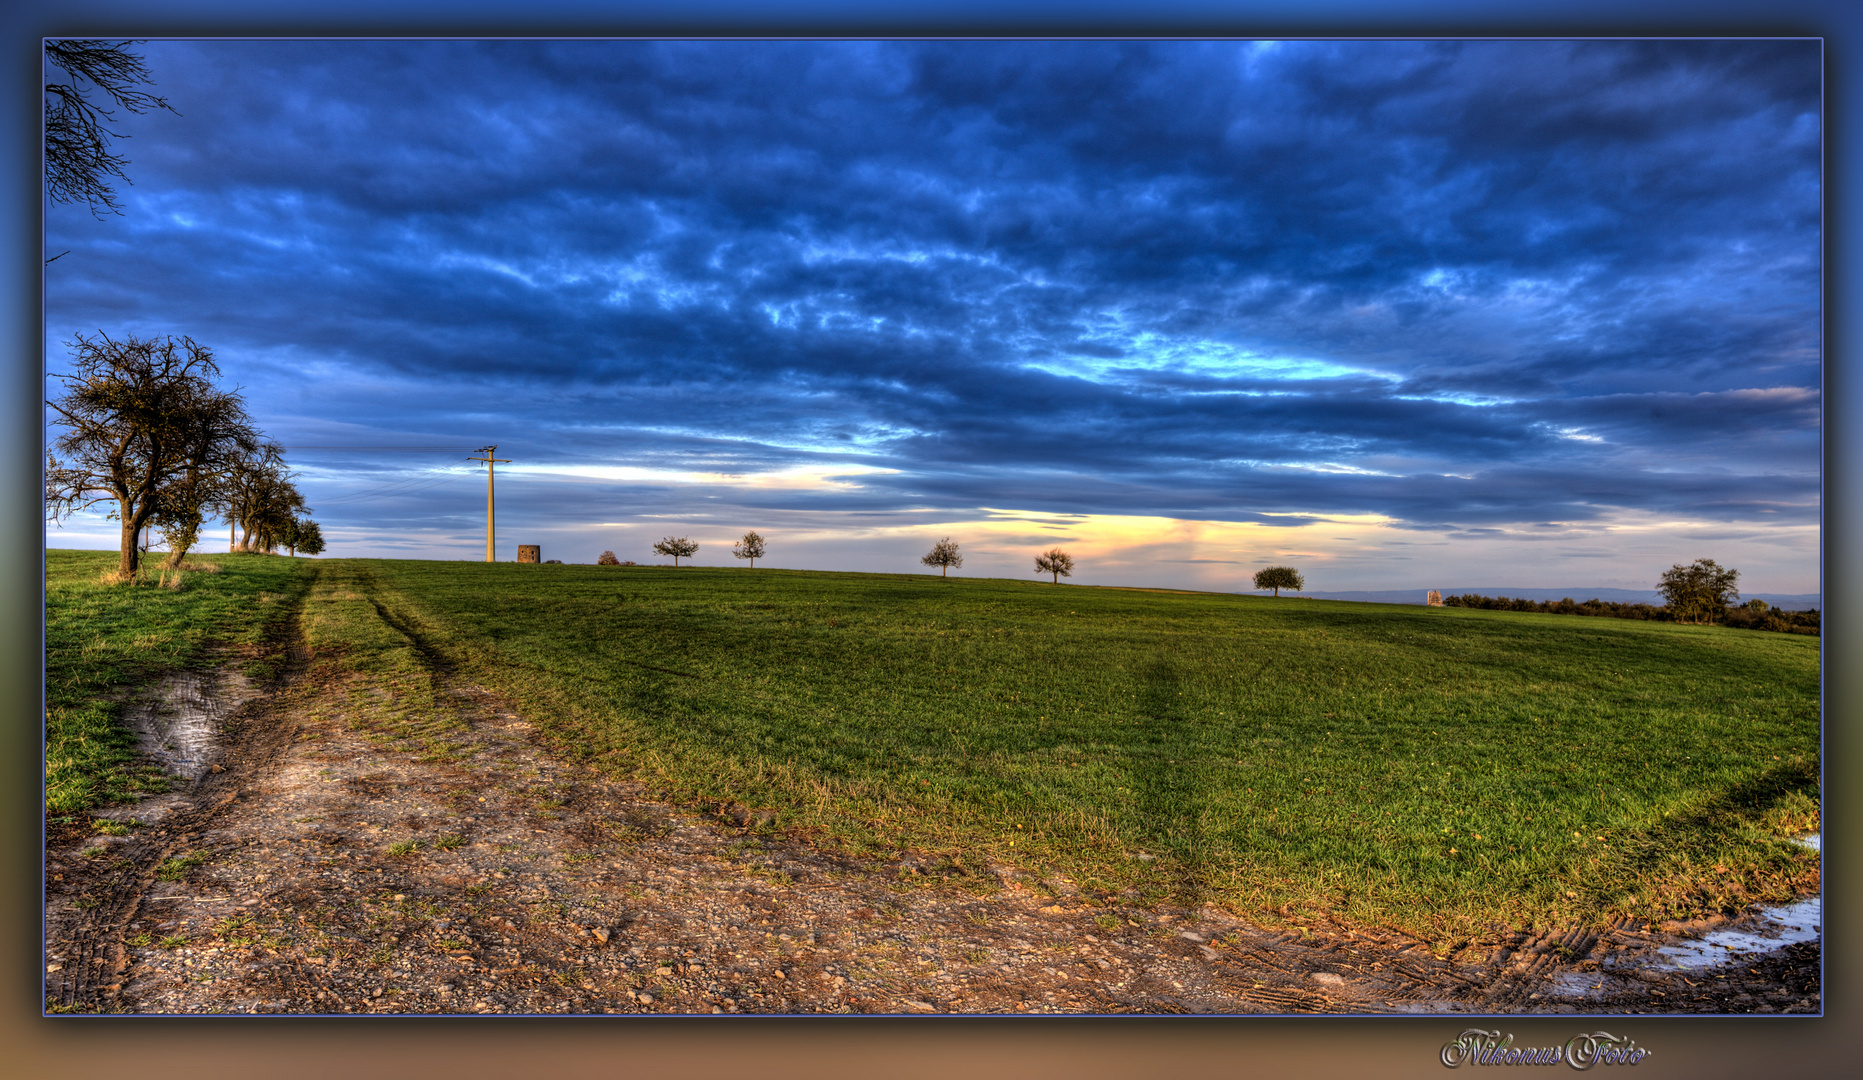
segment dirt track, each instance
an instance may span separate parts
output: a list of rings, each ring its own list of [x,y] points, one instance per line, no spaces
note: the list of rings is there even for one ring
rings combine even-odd
[[[1602,935],[1577,929],[1475,942],[1447,960],[1398,935],[1315,927],[1304,933],[1265,932],[1218,910],[1134,909],[1079,897],[1065,880],[1032,878],[999,868],[923,864],[908,854],[884,864],[849,862],[782,835],[744,808],[677,808],[554,756],[520,715],[438,665],[435,688],[448,713],[444,753],[408,753],[369,739],[357,712],[395,692],[307,654],[292,620],[279,682],[224,719],[218,755],[194,784],[112,816],[144,823],[115,838],[72,827],[48,834],[46,1000],[50,1011],[149,1013],[1544,1013],[1819,1012],[1819,943],[1813,942],[1707,972],[1655,971],[1639,961],[1668,939],[1626,924]]]

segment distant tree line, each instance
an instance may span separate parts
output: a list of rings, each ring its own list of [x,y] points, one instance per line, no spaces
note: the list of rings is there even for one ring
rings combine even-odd
[[[1662,574],[1656,589],[1665,599],[1664,605],[1614,602],[1594,599],[1579,603],[1568,597],[1557,601],[1535,601],[1522,598],[1487,597],[1476,594],[1443,597],[1442,606],[1610,617],[1636,620],[1704,624],[1721,623],[1730,627],[1820,635],[1819,610],[1783,611],[1757,598],[1738,605],[1738,570],[1722,567],[1712,559],[1698,559],[1690,564],[1676,564]]]
[[[1443,606],[1494,610],[1534,612],[1664,622],[1695,622],[1698,617],[1688,613],[1680,614],[1671,606],[1592,599],[1577,603],[1572,598],[1538,601],[1524,598],[1490,597],[1472,593],[1443,596]],[[1728,608],[1720,620],[1721,626],[1815,635],[1820,634],[1820,612],[1816,609],[1805,611],[1786,611],[1770,606],[1763,600],[1753,599],[1740,606]]]
[[[686,537],[665,537],[651,546],[656,554],[673,558],[675,568],[680,558],[689,558],[697,554],[700,545]],[[749,560],[753,569],[756,559],[764,557],[767,547],[767,541],[755,531],[749,531],[733,547],[733,554],[736,558]],[[635,566],[635,562],[619,560],[613,551],[603,551],[596,565],[609,566]]]
[[[1731,609],[1722,621],[1722,625],[1740,628],[1818,635],[1822,632],[1820,610],[1787,611],[1770,606],[1765,601],[1755,598],[1738,608]]]
[[[959,543],[945,536],[920,560],[923,565],[939,567],[942,576],[947,576],[950,569],[962,567],[964,562]],[[1071,576],[1075,567],[1073,557],[1063,549],[1056,547],[1035,556],[1035,572],[1050,574],[1051,583],[1058,584],[1059,578]],[[756,531],[749,531],[733,545],[732,553],[735,558],[749,561],[751,567],[755,568],[755,559],[766,557],[768,541]],[[653,551],[659,555],[671,557],[677,567],[679,558],[690,558],[699,550],[699,544],[686,537],[666,537],[653,545]],[[598,560],[598,566],[634,566],[633,562],[623,562],[611,551],[603,551]]]

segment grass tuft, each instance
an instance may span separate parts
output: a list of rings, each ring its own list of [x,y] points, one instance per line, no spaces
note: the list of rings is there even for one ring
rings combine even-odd
[[[210,855],[203,851],[194,851],[184,856],[167,858],[157,867],[157,879],[167,882],[178,882],[184,880],[190,870],[210,860]]]

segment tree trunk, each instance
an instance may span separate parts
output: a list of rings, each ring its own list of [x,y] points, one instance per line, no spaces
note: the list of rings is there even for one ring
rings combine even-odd
[[[133,580],[139,569],[140,550],[137,541],[139,526],[129,515],[120,513],[121,529],[119,568],[118,574],[127,580]]]

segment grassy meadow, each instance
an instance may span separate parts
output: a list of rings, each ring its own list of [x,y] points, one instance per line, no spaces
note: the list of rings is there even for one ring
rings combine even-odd
[[[1816,856],[1787,839],[1818,827],[1819,656],[1817,639],[1737,630],[1543,615],[954,578],[718,568],[621,568],[355,560],[321,564],[333,588],[381,603],[394,621],[522,708],[566,754],[639,779],[673,800],[774,809],[779,827],[858,854],[897,855],[975,872],[991,861],[1064,876],[1090,897],[1215,902],[1283,926],[1327,919],[1396,926],[1446,944],[1488,926],[1634,915],[1652,920],[1788,896],[1816,880]]]
[[[307,561],[252,554],[219,554],[189,558],[179,575],[146,565],[142,583],[133,586],[105,584],[104,576],[117,568],[117,552],[50,550],[46,551],[45,646],[45,807],[50,816],[68,815],[166,788],[162,774],[140,760],[135,738],[120,725],[122,692],[180,670],[246,656],[255,664],[249,674],[263,678],[270,672],[257,657],[261,641],[308,584],[313,568]]]
[[[437,657],[510,700],[563,752],[683,804],[772,810],[776,828],[858,856],[898,857],[993,888],[986,865],[1007,863],[1103,902],[1215,902],[1263,923],[1391,925],[1448,947],[1489,927],[1633,916],[1654,920],[1785,898],[1816,883],[1817,857],[1788,838],[1818,828],[1819,640],[1803,636],[1595,618],[1049,584],[1045,582],[729,568],[649,568],[210,556],[218,571],[188,574],[181,589],[105,587],[109,552],[47,553],[47,813],[70,814],[159,785],[114,722],[121,689],[255,645],[294,603],[311,647],[354,673],[342,693],[380,707],[341,710],[382,738],[446,758],[451,716],[434,695],[429,669]]]

